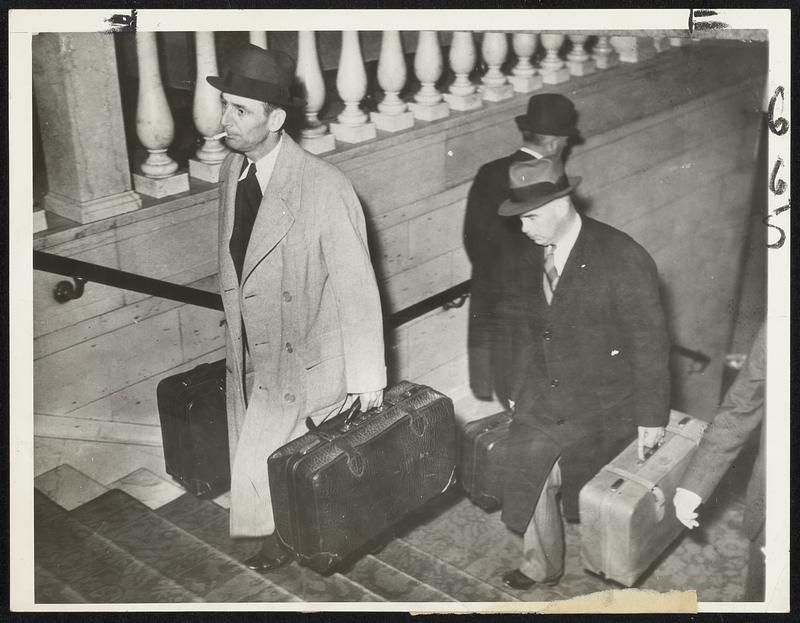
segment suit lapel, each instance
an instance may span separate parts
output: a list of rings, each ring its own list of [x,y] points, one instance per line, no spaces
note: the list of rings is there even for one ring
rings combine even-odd
[[[222,226],[220,232],[221,239],[219,243],[222,249],[220,256],[220,284],[224,292],[238,286],[238,280],[229,249],[229,243],[232,233],[235,211],[235,199],[238,186],[238,176],[234,173],[240,170],[245,157],[241,154],[235,153],[232,157],[229,168],[230,172],[225,180],[222,192]]]
[[[294,222],[294,215],[291,208],[299,203],[300,186],[299,182],[304,164],[303,151],[288,136],[284,134],[273,173],[263,195],[244,260],[242,281],[243,285],[254,269],[274,248],[287,233]]]

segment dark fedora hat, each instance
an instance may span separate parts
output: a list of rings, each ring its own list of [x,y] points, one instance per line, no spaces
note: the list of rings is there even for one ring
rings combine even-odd
[[[291,96],[291,87],[294,80],[295,64],[292,58],[283,52],[263,49],[253,44],[246,44],[235,51],[230,60],[224,76],[207,76],[208,83],[222,92],[249,98],[280,106],[298,106],[305,103],[302,99]]]
[[[520,130],[533,132],[539,134],[554,136],[575,136],[578,132],[576,125],[578,115],[573,103],[570,99],[560,93],[546,93],[532,96],[529,100],[526,114],[517,116],[515,120]]]
[[[499,206],[498,214],[502,216],[517,216],[543,206],[557,198],[567,195],[578,186],[581,180],[579,176],[568,178],[564,169],[560,151],[551,156],[539,159],[526,160],[513,163],[509,169],[509,183],[510,197]]]

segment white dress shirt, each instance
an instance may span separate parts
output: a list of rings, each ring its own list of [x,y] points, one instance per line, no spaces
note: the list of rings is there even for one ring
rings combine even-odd
[[[573,213],[572,219],[567,228],[559,239],[552,243],[555,244],[554,255],[554,264],[559,276],[561,276],[570,253],[573,248],[578,237],[582,226],[581,217],[577,214]]]
[[[256,166],[256,175],[263,196],[274,169],[280,148],[282,144],[282,133],[279,141],[273,149],[264,156],[255,162]],[[248,158],[248,166],[243,170],[238,181],[242,181],[247,176],[250,166],[253,161]]]

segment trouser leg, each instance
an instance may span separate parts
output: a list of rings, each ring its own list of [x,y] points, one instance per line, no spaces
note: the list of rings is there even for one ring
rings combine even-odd
[[[556,581],[564,572],[564,528],[557,495],[561,486],[561,475],[558,461],[556,461],[548,476],[545,484],[535,507],[533,515],[523,537],[523,561],[519,568],[525,575],[539,582]]]
[[[764,529],[762,528],[758,535],[750,541],[749,548],[748,566],[744,597],[745,601],[763,601],[765,596],[765,557],[761,549],[765,543]]]

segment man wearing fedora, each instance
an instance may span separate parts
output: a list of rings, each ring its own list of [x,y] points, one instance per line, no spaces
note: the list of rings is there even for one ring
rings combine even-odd
[[[510,194],[497,210],[501,216],[520,222],[523,236],[513,240],[500,265],[508,281],[508,292],[499,310],[502,320],[512,327],[512,360],[517,388],[515,413],[510,428],[502,519],[511,529],[524,534],[522,559],[519,568],[504,574],[503,581],[514,589],[528,589],[536,583],[555,584],[564,571],[564,541],[561,511],[557,497],[560,491],[566,519],[578,520],[578,490],[638,434],[640,459],[645,449],[660,444],[669,415],[669,343],[656,266],[646,251],[624,232],[577,213],[570,196],[581,179],[566,177],[560,153],[540,159],[514,162],[509,168]]]
[[[522,135],[523,144],[517,151],[510,155],[483,165],[478,171],[468,195],[464,229],[464,242],[472,267],[468,348],[471,389],[478,398],[490,400],[495,394],[505,404],[510,398],[511,391],[508,387],[510,340],[509,327],[500,324],[494,310],[504,293],[505,276],[498,269],[498,257],[507,251],[509,239],[520,237],[519,221],[498,217],[497,208],[509,195],[508,170],[513,163],[541,158],[562,151],[568,142],[577,136],[577,113],[571,101],[560,93],[533,95],[529,100],[526,114],[515,117],[516,123]]]
[[[386,380],[381,304],[367,246],[364,214],[351,184],[339,170],[302,150],[283,130],[288,108],[304,104],[290,95],[295,63],[283,53],[248,45],[235,52],[225,75],[206,78],[220,92],[223,109],[221,123],[231,150],[220,171],[219,278],[226,320],[227,406],[231,463],[230,530],[231,537],[263,537],[261,550],[245,564],[263,573],[289,561],[276,538],[266,460],[273,451],[305,432],[305,418],[321,418],[342,406],[348,395],[359,397],[363,410],[381,405]]]

